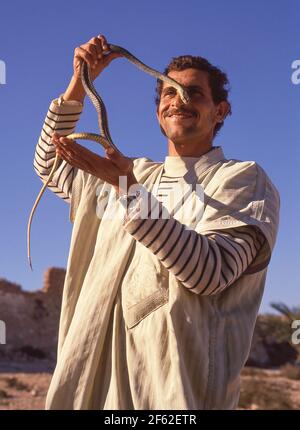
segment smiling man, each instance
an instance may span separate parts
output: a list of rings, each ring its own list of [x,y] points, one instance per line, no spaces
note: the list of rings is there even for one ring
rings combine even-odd
[[[72,133],[82,110],[84,94],[79,75],[80,61],[88,61],[94,80],[115,56],[111,53],[104,37],[99,35],[75,50],[73,76],[64,95],[51,103],[36,150],[34,165],[38,175],[45,180],[49,174],[56,152],[61,156],[62,161],[49,187],[70,205],[70,219],[74,223],[63,296],[59,333],[58,356],[46,403],[46,409],[232,409],[238,405],[240,373],[248,357],[255,323],[264,288],[267,270],[277,233],[279,212],[279,194],[266,173],[256,162],[226,159],[221,146],[213,146],[213,140],[231,111],[228,95],[226,74],[201,57],[187,55],[174,58],[164,72],[186,87],[191,100],[184,105],[175,89],[158,80],[157,87],[157,118],[168,143],[168,153],[163,162],[155,162],[146,158],[130,158],[108,150],[104,158],[61,136]],[[124,216],[112,218],[104,216],[110,208],[124,208]],[[105,204],[100,216],[97,207],[104,199]],[[127,185],[120,185],[120,176],[128,180]],[[177,192],[181,187],[188,191],[183,195]]]
[[[170,156],[180,156],[199,157],[209,151],[212,147],[212,141],[214,136],[218,129],[216,126],[221,123],[230,111],[230,105],[225,97],[218,102],[213,99],[209,81],[209,74],[204,70],[215,69],[203,59],[188,56],[176,58],[166,72],[172,78],[187,88],[190,97],[190,101],[188,105],[184,105],[175,89],[165,84],[158,83],[158,93],[162,93],[157,99],[158,108],[157,111],[157,117],[163,132],[168,137],[169,153]],[[227,78],[219,71],[220,85],[223,79],[225,84]],[[172,70],[173,66],[180,69],[186,67],[182,70]]]

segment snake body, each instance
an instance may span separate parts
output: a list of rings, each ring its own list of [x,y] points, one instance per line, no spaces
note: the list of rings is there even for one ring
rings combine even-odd
[[[100,134],[82,132],[78,133],[73,133],[67,136],[69,139],[90,140],[101,144],[106,149],[112,146],[116,151],[121,152],[114,144],[110,135],[108,124],[106,109],[103,101],[97,92],[90,77],[90,72],[88,64],[83,61],[81,65],[80,73],[83,86],[87,95],[88,95],[96,110],[98,115],[98,122]],[[153,69],[146,65],[125,49],[119,46],[110,44],[109,47],[110,52],[116,52],[120,54],[140,69],[149,74],[163,81],[176,89],[184,103],[188,103],[189,97],[184,87],[174,80],[163,74]],[[56,154],[52,168],[47,179],[44,183],[36,199],[31,211],[28,222],[27,231],[27,254],[30,267],[32,271],[30,237],[32,220],[37,206],[45,190],[51,181],[55,172],[59,165],[60,157]]]

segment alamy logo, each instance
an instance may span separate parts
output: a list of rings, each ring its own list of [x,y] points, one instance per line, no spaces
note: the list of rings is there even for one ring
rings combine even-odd
[[[141,196],[142,203],[135,218],[144,219],[156,219],[160,218],[164,219],[168,219],[172,216],[172,212],[180,213],[181,222],[192,228],[200,221],[203,215],[204,207],[204,192],[203,187],[199,184],[194,185],[185,183],[180,185],[176,184],[168,195],[164,202],[165,206],[160,207],[154,193],[148,193],[147,189],[142,184],[134,184],[129,189],[129,194],[133,194],[138,192]],[[122,205],[117,205],[116,202],[119,198],[117,194],[111,192],[111,185],[107,183],[98,187],[96,192],[97,198],[97,206],[96,210],[97,216],[101,219],[111,220],[116,218],[123,219],[126,211]],[[134,205],[134,201],[128,205],[130,206]],[[171,214],[166,208],[171,208]],[[124,186],[120,189],[127,189]],[[120,177],[126,180],[126,177]]]
[[[295,330],[292,335],[292,342],[295,346],[296,345],[300,344],[300,320],[294,320],[291,325],[292,329],[296,329]]]
[[[294,60],[291,65],[292,69],[295,69],[291,76],[291,80],[294,85],[300,84],[300,60]]]
[[[4,61],[0,60],[0,84],[6,84],[6,65]]]
[[[6,344],[6,326],[4,322],[5,321],[0,320],[0,345],[2,344]]]

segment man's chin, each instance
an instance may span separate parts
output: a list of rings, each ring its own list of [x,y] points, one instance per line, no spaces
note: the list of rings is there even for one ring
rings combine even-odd
[[[175,143],[181,143],[186,141],[194,137],[195,133],[191,130],[185,129],[181,129],[183,130],[178,130],[174,131],[174,130],[167,131],[167,133],[166,134],[169,139]]]

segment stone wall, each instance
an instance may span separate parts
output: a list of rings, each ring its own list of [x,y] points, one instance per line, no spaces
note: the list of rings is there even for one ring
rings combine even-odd
[[[55,363],[59,319],[63,287],[65,275],[65,270],[58,268],[49,268],[44,275],[44,285],[42,289],[34,292],[23,291],[21,286],[12,283],[4,279],[0,279],[0,320],[4,321],[6,328],[6,345],[0,345],[0,361],[15,360],[13,361],[48,360]]]

